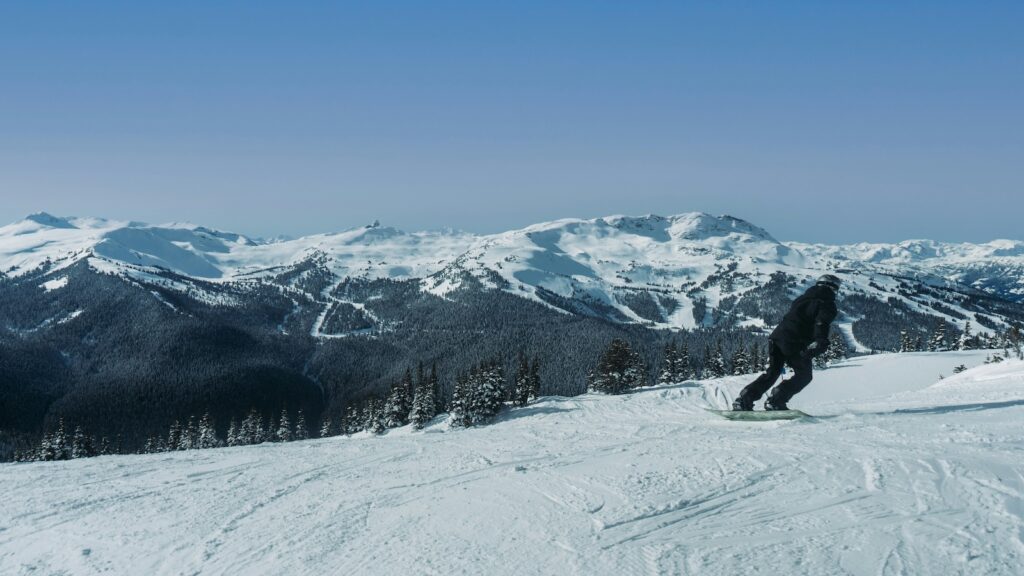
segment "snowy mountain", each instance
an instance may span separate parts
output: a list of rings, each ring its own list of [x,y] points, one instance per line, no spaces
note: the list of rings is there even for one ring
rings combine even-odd
[[[380,437],[363,434],[294,443],[26,464],[0,464],[0,477],[7,492],[0,516],[0,574],[299,574],[333,572],[362,575],[449,574],[853,574],[1017,574],[1024,563],[1024,483],[1020,455],[1024,442],[1024,364],[1017,361],[979,367],[986,351],[864,356],[823,372],[793,404],[819,418],[807,422],[730,423],[703,410],[734,394],[749,377],[676,383],[618,396],[547,397],[484,428],[452,431],[440,420],[420,432],[397,428]],[[951,368],[962,363],[972,368],[953,376]]]
[[[442,398],[449,398],[456,377],[480,362],[499,359],[511,374],[517,354],[538,358],[545,393],[580,394],[597,357],[613,337],[630,341],[653,373],[669,339],[688,346],[698,371],[709,351],[721,349],[725,357],[759,346],[795,296],[824,271],[845,279],[835,331],[851,351],[862,353],[957,342],[970,325],[971,336],[999,333],[1024,320],[1024,243],[1005,240],[975,245],[918,241],[889,245],[824,246],[779,242],[766,230],[736,218],[703,214],[558,220],[489,236],[450,230],[408,233],[376,223],[338,233],[268,241],[185,223],[158,225],[39,213],[0,229],[0,395],[0,459],[10,455],[12,445],[33,439],[60,417],[83,424],[94,434],[121,435],[136,446],[174,421],[210,411],[221,417],[301,406],[312,416],[341,413],[349,404],[383,392],[418,365],[438,366]]]
[[[46,266],[52,273],[85,259],[94,269],[145,280],[167,273],[221,283],[260,278],[319,258],[334,285],[346,279],[421,279],[424,291],[443,296],[471,278],[486,287],[497,288],[567,311],[598,315],[617,322],[642,323],[661,328],[696,328],[714,323],[711,312],[768,283],[773,274],[783,273],[801,283],[827,270],[845,277],[851,292],[898,298],[917,310],[929,303],[900,293],[912,283],[969,293],[976,291],[1016,302],[1024,301],[1024,241],[997,240],[986,244],[947,244],[930,241],[832,246],[778,242],[765,230],[733,217],[692,213],[669,217],[609,217],[590,220],[566,219],[490,236],[451,231],[408,233],[376,224],[333,234],[270,242],[188,224],[148,225],[99,219],[63,218],[41,213],[0,229],[0,269],[13,278]],[[765,318],[730,310],[733,321],[763,327]],[[947,321],[960,321],[976,311],[951,303],[955,313],[944,315]],[[998,315],[980,320],[983,325],[1000,326]]]

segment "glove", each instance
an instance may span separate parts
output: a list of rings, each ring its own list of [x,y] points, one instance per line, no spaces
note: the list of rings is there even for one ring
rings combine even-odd
[[[810,359],[815,357],[825,352],[828,346],[828,342],[820,342],[816,341],[811,343],[804,351],[801,355],[806,359]]]

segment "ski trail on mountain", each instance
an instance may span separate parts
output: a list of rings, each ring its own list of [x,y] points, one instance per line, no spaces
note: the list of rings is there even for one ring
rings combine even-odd
[[[1019,424],[1024,418],[1024,362],[981,367],[934,384],[906,376],[921,367],[921,356],[852,360],[847,368],[822,372],[813,385],[822,389],[799,407],[823,417],[815,421],[732,423],[703,411],[703,399],[739,389],[745,378],[647,388],[619,397],[544,398],[530,416],[503,415],[494,425],[453,431],[437,421],[420,433],[398,428],[379,438],[364,434],[295,443],[0,466],[0,479],[9,493],[0,505],[0,574],[314,574],[691,574],[1014,574],[1024,561],[1024,432]],[[862,392],[846,383],[886,377],[899,378],[892,395],[841,401]],[[967,399],[1000,406],[989,410],[944,412],[935,409],[969,403]],[[950,354],[947,364],[959,364],[964,356]]]

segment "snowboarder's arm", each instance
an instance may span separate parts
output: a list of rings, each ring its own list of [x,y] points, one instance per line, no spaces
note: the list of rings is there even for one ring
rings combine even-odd
[[[838,312],[836,305],[831,302],[820,302],[817,307],[817,311],[815,319],[814,336],[814,340],[818,348],[822,351],[828,347],[830,327]]]

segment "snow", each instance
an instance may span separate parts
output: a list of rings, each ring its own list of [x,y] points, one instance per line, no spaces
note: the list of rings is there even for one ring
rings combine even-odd
[[[442,297],[459,288],[468,274],[489,288],[497,285],[495,274],[506,284],[508,291],[550,306],[539,294],[543,289],[570,299],[584,297],[603,302],[626,318],[641,320],[626,304],[625,293],[646,290],[676,302],[676,310],[654,328],[695,328],[698,324],[692,316],[694,299],[705,298],[713,308],[724,297],[735,296],[765,283],[773,273],[783,272],[806,282],[828,269],[842,276],[849,291],[873,294],[882,299],[897,297],[916,310],[935,315],[917,296],[916,301],[869,285],[869,278],[893,291],[900,284],[885,274],[919,278],[920,282],[942,284],[954,281],[1008,297],[1024,293],[1024,241],[998,240],[985,244],[952,244],[921,240],[891,244],[819,245],[779,242],[765,230],[734,217],[687,213],[673,216],[614,216],[592,219],[563,219],[492,235],[478,235],[452,230],[408,233],[376,223],[333,234],[321,234],[290,240],[264,241],[190,224],[173,223],[156,226],[91,218],[61,218],[42,213],[0,228],[0,272],[17,277],[49,262],[56,271],[86,257],[93,267],[144,281],[164,269],[215,283],[255,278],[315,257],[338,277],[420,279],[422,289]],[[946,317],[951,322],[975,312],[948,302],[955,315]],[[712,281],[724,273],[730,278],[726,285]],[[738,318],[746,326],[755,319]]]
[[[745,423],[725,421],[701,409],[722,404],[749,376],[654,387],[617,397],[548,398],[505,414],[498,423],[478,429],[450,430],[438,421],[420,433],[401,428],[381,437],[361,435],[295,443],[139,456],[104,457],[68,462],[0,465],[0,480],[7,491],[0,507],[0,574],[403,574],[1019,574],[1024,561],[1024,362],[980,366],[985,351],[865,356],[821,372],[792,405],[819,417],[811,421]],[[961,363],[974,368],[953,377],[952,368]]]
[[[68,283],[68,278],[65,276],[59,278],[48,280],[50,281],[44,282],[39,286],[48,292],[60,289],[66,287]]]

